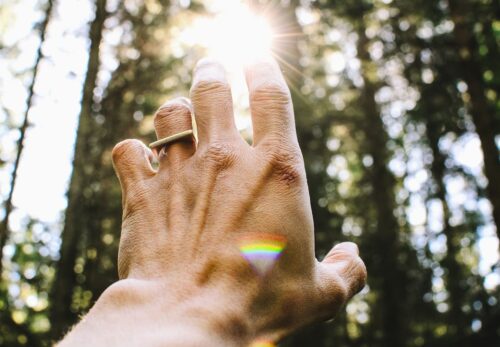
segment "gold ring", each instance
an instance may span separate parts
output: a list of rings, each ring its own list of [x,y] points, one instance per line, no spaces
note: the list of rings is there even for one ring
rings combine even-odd
[[[194,134],[193,130],[187,130],[182,132],[181,132],[164,138],[156,141],[149,144],[149,147],[153,149],[155,148],[175,141],[188,136],[192,136]]]

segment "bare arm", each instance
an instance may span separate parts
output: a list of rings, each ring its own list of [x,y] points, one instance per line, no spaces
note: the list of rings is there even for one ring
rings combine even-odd
[[[276,62],[272,60],[260,61],[246,70],[255,142],[250,146],[241,138],[235,126],[230,89],[221,66],[216,62],[204,60],[196,67],[190,99],[176,99],[162,106],[155,116],[155,128],[159,139],[191,129],[191,115],[194,110],[199,139],[197,145],[191,136],[165,145],[159,152],[160,169],[154,170],[150,164],[154,154],[138,140],[127,140],[117,145],[113,152],[114,165],[122,186],[124,213],[118,265],[121,280],[106,290],[91,311],[62,342],[59,346],[247,346],[258,341],[275,342],[305,324],[333,317],[348,300],[365,285],[366,271],[353,243],[344,243],[334,247],[321,263],[314,258],[313,224],[303,160],[296,136],[292,103],[287,86]]]

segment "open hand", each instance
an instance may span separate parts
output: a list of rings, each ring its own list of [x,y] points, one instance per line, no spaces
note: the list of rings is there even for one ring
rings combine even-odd
[[[127,140],[118,144],[113,151],[113,161],[123,189],[123,222],[119,256],[119,273],[122,280],[113,286],[117,291],[144,293],[135,295],[142,298],[154,297],[155,303],[173,321],[210,330],[229,345],[246,345],[256,340],[276,341],[302,325],[318,320],[333,317],[349,298],[365,286],[366,270],[353,243],[342,243],[333,248],[321,263],[314,256],[313,222],[303,160],[296,136],[293,109],[290,93],[277,63],[270,59],[253,64],[246,71],[253,125],[253,145],[244,141],[235,127],[230,87],[220,64],[210,60],[202,60],[195,70],[190,99],[175,99],[163,105],[155,116],[155,129],[159,139],[191,129],[193,112],[197,124],[198,142],[190,136],[168,144],[154,153],[138,140]],[[261,245],[269,241],[274,247],[274,256],[258,254],[253,258],[244,252],[245,243]],[[153,169],[151,162],[157,153],[159,164],[158,170]]]

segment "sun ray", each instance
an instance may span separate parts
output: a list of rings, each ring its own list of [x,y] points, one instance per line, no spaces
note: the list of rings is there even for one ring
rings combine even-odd
[[[305,74],[296,67],[291,63],[288,62],[288,61],[278,54],[273,54],[273,55],[277,61],[281,63],[281,65],[298,76],[303,77],[303,78],[306,77]],[[293,76],[287,76],[290,78]]]
[[[294,94],[294,98],[299,98],[303,104],[310,105],[310,101],[302,95],[299,89],[307,78],[299,65],[299,53],[295,42],[305,36],[292,18],[284,11],[279,2],[269,2],[264,5],[256,1],[234,0],[235,1],[213,0],[219,5],[209,8],[209,14],[197,18],[181,32],[179,40],[187,49],[200,48],[209,56],[221,62],[228,73],[228,77],[231,82],[235,105],[237,125],[240,130],[250,130],[248,107],[248,93],[243,72],[245,66],[262,57],[273,56],[280,64],[284,71],[285,77]]]
[[[269,22],[265,17],[254,12],[243,2],[239,1],[228,1],[215,13],[209,17],[206,16],[194,21],[191,26],[184,31],[184,41],[189,45],[202,47],[206,50],[207,54],[221,62],[229,70],[235,70],[242,67],[246,64],[263,56],[270,54],[274,37],[274,34]]]

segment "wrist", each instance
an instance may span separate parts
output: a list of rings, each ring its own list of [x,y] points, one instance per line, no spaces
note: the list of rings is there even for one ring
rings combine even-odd
[[[126,279],[118,282],[109,287],[101,296],[90,313],[93,322],[106,321],[113,321],[117,328],[116,335],[130,335],[130,341],[142,341],[139,345],[190,346],[221,346],[226,347],[248,346],[251,334],[243,314],[237,305],[226,302],[218,296],[211,296],[208,292],[201,290],[185,291],[186,286],[178,286],[184,288],[183,293],[177,293],[160,282],[135,280]]]

